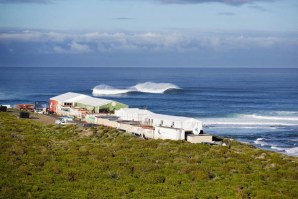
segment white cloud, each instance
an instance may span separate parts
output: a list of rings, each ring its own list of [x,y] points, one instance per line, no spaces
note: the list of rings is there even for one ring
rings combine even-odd
[[[70,51],[77,53],[87,53],[91,52],[91,50],[88,45],[84,44],[76,43],[78,42],[73,41],[70,45]]]
[[[21,31],[17,32],[4,32],[0,33],[0,44],[4,42],[8,45],[21,42],[29,45],[34,42],[35,46],[39,44],[44,48],[48,46],[47,54],[50,50],[54,53],[86,53],[107,52],[111,53],[116,52],[123,52],[127,53],[134,52],[186,52],[204,50],[204,49],[226,51],[237,49],[266,48],[285,46],[294,46],[298,47],[298,34],[257,33],[249,33],[233,32],[229,33],[223,32],[153,32],[98,32],[76,33],[68,33],[49,31],[51,32],[37,31]]]

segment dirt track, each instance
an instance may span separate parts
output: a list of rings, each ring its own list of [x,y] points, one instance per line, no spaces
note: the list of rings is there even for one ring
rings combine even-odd
[[[58,116],[54,115],[47,115],[41,114],[30,112],[30,118],[28,119],[40,122],[46,124],[55,124],[55,120],[56,121]],[[10,111],[7,112],[14,115],[17,117],[19,117],[20,111],[18,110],[12,110]]]

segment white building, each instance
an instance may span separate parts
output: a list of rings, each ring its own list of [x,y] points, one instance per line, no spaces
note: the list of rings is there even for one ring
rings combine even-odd
[[[128,107],[127,105],[114,101],[106,99],[92,97],[87,95],[77,93],[69,92],[50,98],[50,111],[59,115],[71,115],[76,116],[81,118],[82,114],[85,114],[85,112],[94,113],[98,113],[106,111],[107,112],[112,112],[115,110],[119,110],[117,109]]]
[[[202,121],[197,120],[197,119],[185,117],[174,116],[159,114],[154,114],[156,113],[149,115],[147,119],[147,124],[150,125],[155,126],[159,126],[171,128],[182,129],[187,132],[191,132],[196,135],[198,135],[202,129],[203,123],[202,125]]]
[[[126,120],[137,121],[141,122],[146,120],[149,116],[153,114],[153,112],[147,110],[135,108],[123,108],[115,111],[115,116],[119,117],[122,120]]]
[[[157,114],[147,110],[135,108],[123,108],[115,111],[114,116],[108,116],[88,114],[86,115],[85,120],[88,122],[111,127],[116,128],[123,131],[146,138],[155,139],[187,140],[192,143],[202,143],[206,142],[210,143],[213,139],[212,135],[202,134],[202,121],[193,118],[174,116],[167,115],[161,114]]]
[[[159,114],[154,113],[150,111],[136,108],[124,108],[119,110],[115,111],[115,115],[121,119],[121,120],[125,120],[138,121],[145,125],[154,126],[157,130],[158,128],[157,132],[166,132],[173,131],[173,129],[178,129],[183,131],[187,133],[192,133],[190,134],[198,135],[203,128],[203,122],[193,118],[175,116]],[[175,133],[179,131],[175,130]]]

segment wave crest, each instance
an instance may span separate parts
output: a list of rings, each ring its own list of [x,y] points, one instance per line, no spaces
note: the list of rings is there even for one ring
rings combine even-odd
[[[265,138],[257,138],[254,142],[255,144],[263,146],[268,146],[271,144],[268,144],[265,140]]]
[[[180,89],[179,87],[173,84],[169,83],[161,83],[147,82],[143,82],[145,83],[140,83],[135,85],[131,87],[125,88],[116,88],[108,85],[102,84],[94,87],[93,90],[93,95],[97,96],[104,95],[119,95],[131,92],[135,92],[150,93],[160,94],[172,89]]]
[[[103,84],[101,85],[95,86],[93,89],[93,95],[97,96],[98,95],[117,95],[126,93],[132,91],[129,89],[125,89],[115,88],[108,85]]]
[[[149,93],[163,93],[168,90],[173,89],[179,89],[179,87],[173,84],[169,83],[160,83],[148,82],[144,82],[146,83],[141,83],[134,86],[135,89],[140,92]]]
[[[222,117],[218,118],[200,118],[203,122],[205,126],[209,127],[242,128],[260,128],[273,129],[277,127],[294,126],[298,126],[298,117],[297,112],[292,112],[292,114],[287,113],[287,115],[280,114],[273,112],[268,113],[270,114],[263,112],[265,113],[243,114],[234,114],[231,116]]]

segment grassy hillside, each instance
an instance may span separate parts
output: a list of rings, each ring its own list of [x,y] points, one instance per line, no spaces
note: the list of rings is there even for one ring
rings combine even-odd
[[[32,121],[19,119],[6,113],[0,113],[0,198],[7,198],[134,198],[268,198],[298,198],[298,162],[296,158],[266,151],[236,142],[230,142],[228,147],[193,144],[181,141],[142,140],[109,128],[100,127],[87,130],[73,126],[62,127],[51,125],[46,125]]]

